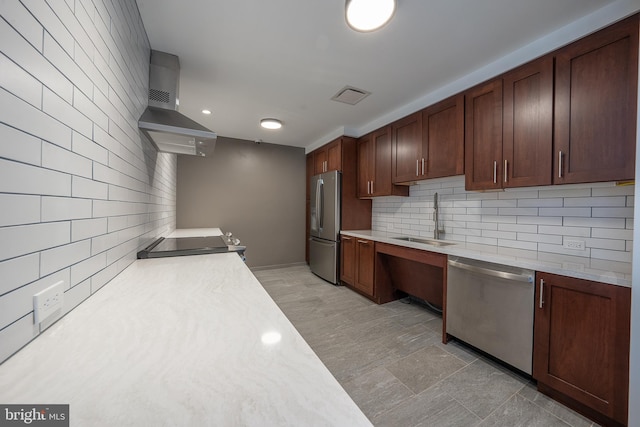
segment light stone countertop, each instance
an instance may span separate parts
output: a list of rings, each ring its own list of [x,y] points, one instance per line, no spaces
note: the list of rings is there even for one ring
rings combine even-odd
[[[86,301],[73,310],[0,366],[0,401],[4,404],[70,404],[71,426],[284,426],[368,426],[372,425],[276,305],[236,253],[217,254],[138,260]]]
[[[174,231],[165,237],[169,238],[199,237],[218,236],[224,234],[220,228],[187,228],[185,229],[176,229]]]
[[[477,244],[449,241],[455,245],[447,246],[436,246],[393,239],[399,235],[385,232],[368,230],[349,230],[340,232],[344,235],[380,242],[455,256],[463,257],[550,273],[622,286],[631,287],[631,263],[602,260],[565,255]]]

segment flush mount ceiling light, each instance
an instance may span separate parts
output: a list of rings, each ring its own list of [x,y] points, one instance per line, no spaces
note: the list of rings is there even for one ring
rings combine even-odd
[[[272,118],[265,118],[260,121],[260,125],[264,128],[273,130],[282,128],[282,123],[280,120]]]
[[[203,109],[202,112],[202,113],[206,115],[210,115],[211,113],[211,111],[207,109]]]
[[[385,25],[390,20],[394,13],[396,6],[396,0],[346,0],[345,13],[347,23],[353,29],[357,31],[366,32],[373,31]]]

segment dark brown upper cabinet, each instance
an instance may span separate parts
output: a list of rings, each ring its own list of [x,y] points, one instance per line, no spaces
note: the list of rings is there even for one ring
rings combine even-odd
[[[465,93],[465,189],[470,190],[502,189],[502,184],[499,178],[502,170],[502,148],[503,144],[502,135],[502,79],[497,79],[475,87]]]
[[[460,175],[464,174],[464,94],[459,94],[428,107],[422,111],[422,130],[421,173],[424,178],[433,178]]]
[[[403,183],[417,180],[420,176],[419,160],[421,157],[422,135],[422,116],[420,112],[416,112],[391,124],[392,140],[392,183]]]
[[[519,67],[490,82],[472,89],[467,93],[465,150],[466,156],[466,190],[483,190],[551,184],[552,153],[553,87],[553,57],[547,56]]]
[[[412,184],[416,181],[432,178],[464,174],[464,95],[458,95],[447,99],[404,118],[392,124],[392,166],[393,182],[400,184]]]
[[[315,168],[315,174],[318,174],[335,170],[342,171],[342,138],[337,138],[337,139],[319,148],[313,152]]]
[[[391,126],[386,126],[362,137],[357,142],[358,184],[357,188],[359,197],[366,198],[395,195],[402,196],[408,196],[409,192],[407,187],[394,185],[392,182],[392,157]]]
[[[504,75],[502,79],[503,86],[503,159],[501,175],[503,187],[521,187],[553,184],[551,178],[553,142],[553,57],[547,56],[522,66]]]
[[[560,184],[634,179],[635,168],[636,110],[638,66],[638,14],[619,22],[556,51],[554,134],[554,183]]]

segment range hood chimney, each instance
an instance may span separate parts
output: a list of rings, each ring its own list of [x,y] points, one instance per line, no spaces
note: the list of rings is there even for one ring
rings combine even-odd
[[[152,50],[150,60],[148,106],[139,119],[138,125],[140,129],[151,141],[159,151],[164,152],[205,156],[211,154],[215,146],[217,134],[178,112],[179,75],[180,71],[179,60],[177,56],[162,52]]]

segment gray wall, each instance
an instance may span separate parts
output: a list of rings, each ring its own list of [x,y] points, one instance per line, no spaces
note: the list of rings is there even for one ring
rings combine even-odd
[[[219,227],[224,231],[232,231],[247,247],[247,264],[252,267],[289,264],[304,262],[305,216],[305,194],[306,166],[304,149],[265,143],[257,144],[250,141],[219,137],[214,152],[210,157],[178,156],[177,179],[177,228],[210,227]]]

